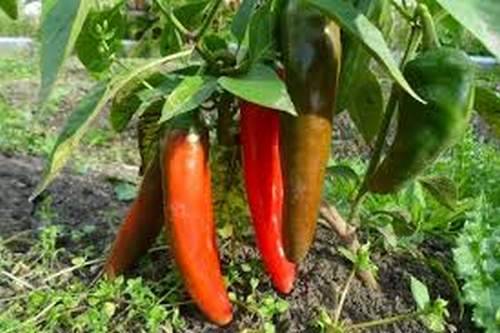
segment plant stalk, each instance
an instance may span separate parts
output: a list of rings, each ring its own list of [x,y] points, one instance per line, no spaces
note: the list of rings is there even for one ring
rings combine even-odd
[[[202,25],[194,35],[194,40],[197,41],[202,38],[204,34],[209,27],[215,17],[216,14],[219,8],[222,3],[222,0],[213,0],[215,1]]]
[[[338,324],[347,295],[351,284],[356,272],[356,268],[353,268],[347,280],[337,307],[334,318],[334,324]]]
[[[349,327],[349,331],[352,330],[361,330],[375,327],[377,326],[388,325],[405,320],[408,320],[416,318],[421,315],[424,311],[418,311],[410,313],[399,315],[394,316],[377,320],[361,323],[352,325]]]

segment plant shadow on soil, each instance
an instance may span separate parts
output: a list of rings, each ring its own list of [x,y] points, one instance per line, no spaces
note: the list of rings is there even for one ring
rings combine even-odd
[[[475,332],[469,318],[459,320],[459,309],[454,293],[443,277],[423,264],[408,256],[386,255],[375,255],[374,261],[378,264],[382,292],[372,292],[355,279],[348,295],[342,316],[347,322],[357,323],[409,312],[415,307],[409,286],[410,273],[428,285],[432,298],[440,297],[450,301],[449,310],[451,315],[448,328],[450,332]],[[114,232],[126,210],[127,204],[116,200],[111,184],[100,176],[79,176],[63,173],[49,189],[53,207],[56,213],[55,223],[65,225],[73,230],[80,229],[87,225],[94,225],[96,230],[92,235],[76,243],[62,237],[57,245],[73,251],[93,243],[97,253],[105,253],[108,244],[112,242]],[[275,319],[277,332],[313,332],[311,325],[321,306],[333,314],[339,293],[351,270],[351,266],[335,249],[339,243],[333,232],[325,227],[320,226],[313,250],[301,268],[300,276],[291,295],[282,297],[290,304],[289,310]],[[40,177],[42,163],[40,159],[22,156],[8,156],[0,154],[0,234],[5,238],[22,231],[36,233],[40,228],[40,223],[28,198]],[[206,322],[191,304],[180,308],[186,324],[184,332],[238,332],[247,327],[255,327],[257,319],[255,315],[240,308],[236,310],[234,322],[224,329],[220,329]],[[151,254],[151,261],[166,263],[155,265],[154,273],[136,269],[129,275],[142,276],[146,279],[157,279],[172,268],[165,250]],[[428,332],[419,321],[407,321],[370,330],[370,332],[396,332],[415,333]],[[238,258],[243,261],[255,259],[257,255],[251,244],[247,244],[238,254]],[[445,258],[450,258],[450,248],[435,243],[431,250]],[[270,283],[266,280],[259,285],[259,290],[265,292],[271,289]],[[82,275],[82,279],[92,280],[98,274],[94,271],[93,276]],[[111,220],[107,214],[113,210],[117,213]]]

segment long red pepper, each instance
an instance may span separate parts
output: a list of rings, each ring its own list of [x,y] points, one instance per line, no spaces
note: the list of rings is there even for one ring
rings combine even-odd
[[[288,261],[285,256],[282,239],[282,222],[283,188],[282,174],[280,156],[280,117],[278,112],[273,110],[264,108],[248,102],[240,102],[241,115],[240,128],[245,182],[247,195],[256,236],[256,242],[266,270],[270,276],[274,286],[279,291],[286,294],[292,290],[296,274],[295,264]]]
[[[219,325],[228,324],[232,319],[232,308],[224,284],[216,245],[214,220],[212,206],[211,175],[208,158],[208,136],[199,134],[191,127],[169,130],[163,143],[163,153],[162,157],[165,223],[169,231],[172,252],[183,279],[186,289],[198,307],[210,320]]]
[[[113,278],[121,274],[132,266],[149,248],[153,243],[160,232],[163,225],[161,171],[158,156],[150,164],[145,173],[138,195],[129,210],[125,219],[118,232],[114,243],[104,268],[105,273],[109,278]]]

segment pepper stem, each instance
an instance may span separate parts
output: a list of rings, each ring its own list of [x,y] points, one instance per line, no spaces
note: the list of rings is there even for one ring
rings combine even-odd
[[[427,6],[423,4],[419,4],[417,8],[417,14],[420,18],[421,23],[423,27],[423,48],[426,50],[438,48],[440,47],[440,42],[436,30],[433,18]]]

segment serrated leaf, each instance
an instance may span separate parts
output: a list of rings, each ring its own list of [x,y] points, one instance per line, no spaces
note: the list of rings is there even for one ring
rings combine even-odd
[[[457,206],[458,198],[458,189],[455,183],[450,179],[446,177],[438,176],[432,177],[425,177],[419,178],[419,181],[426,190],[440,203],[444,206],[451,210],[455,210]]]
[[[43,105],[49,96],[63,62],[69,55],[72,51],[86,18],[91,8],[92,4],[92,0],[82,0],[64,1],[60,0],[50,4],[48,12],[44,15],[41,27],[41,73],[40,104]]]
[[[384,115],[384,98],[382,88],[374,73],[367,68],[361,81],[360,79],[352,88],[351,97],[348,102],[348,110],[351,118],[367,143],[371,143],[377,134],[382,122]]]
[[[1,0],[0,3],[0,8],[2,8],[5,13],[11,18],[13,19],[17,19],[18,15],[18,7],[17,0]]]
[[[498,59],[500,59],[500,8],[498,0],[469,0],[465,1],[447,0],[435,0],[477,38],[481,41],[486,48]]]
[[[413,297],[416,303],[419,310],[422,310],[426,308],[430,303],[430,298],[428,290],[426,286],[420,281],[416,278],[412,276],[411,277],[411,289]]]
[[[490,89],[483,87],[476,87],[476,94],[474,108],[481,116],[490,126],[495,135],[500,138],[500,95],[496,92]]]
[[[478,202],[475,214],[471,215],[457,241],[457,247],[453,252],[458,274],[465,282],[462,289],[467,303],[473,305],[473,320],[488,333],[498,332],[500,324],[497,320],[497,314],[500,307],[500,267],[500,219],[497,211],[488,207],[483,200]]]
[[[222,88],[236,96],[247,101],[270,108],[286,112],[295,115],[297,114],[294,106],[288,94],[285,83],[281,80],[273,69],[267,66],[260,64],[251,67],[249,72],[243,75],[236,77],[230,77],[224,76],[219,78],[218,82]]]
[[[211,77],[205,77],[195,75],[197,76],[188,76],[177,86],[167,98],[162,110],[162,114],[159,122],[162,123],[167,121],[176,116],[194,110],[207,100],[215,91],[217,88],[217,82],[215,78]]]
[[[362,14],[352,6],[352,4],[343,0],[307,0],[308,3],[322,11],[325,15],[336,21],[349,35],[359,41],[364,47],[372,56],[403,89],[414,98],[421,102],[425,103],[414,91],[404,77],[395,61],[389,48],[381,32]]]
[[[231,26],[231,30],[232,34],[237,38],[238,43],[241,43],[245,36],[250,19],[256,8],[257,0],[244,0],[239,8],[237,13],[234,17]]]
[[[188,50],[166,57],[152,60],[134,70],[121,75],[116,76],[108,85],[102,82],[97,84],[91,92],[82,99],[75,110],[68,119],[60,134],[45,166],[42,178],[30,198],[31,201],[40,194],[50,183],[57,175],[68,160],[71,154],[77,146],[93,121],[103,109],[107,102],[119,91],[130,82],[134,80],[142,73],[169,62],[177,60],[191,56],[193,50]]]
[[[126,21],[121,9],[121,4],[118,4],[116,7],[102,10],[101,11],[91,10],[87,16],[81,32],[76,42],[75,48],[79,59],[90,72],[97,74],[102,73],[110,67],[113,61],[113,56],[121,48],[123,39],[125,32],[125,25]]]

